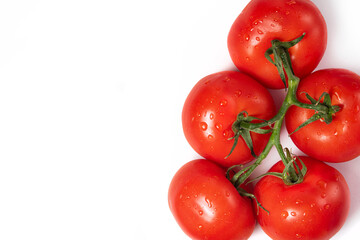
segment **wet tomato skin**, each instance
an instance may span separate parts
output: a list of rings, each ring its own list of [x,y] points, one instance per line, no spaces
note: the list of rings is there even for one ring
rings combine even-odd
[[[265,233],[275,240],[308,239],[317,240],[327,240],[337,233],[343,225],[348,215],[350,204],[350,194],[348,186],[343,176],[334,168],[322,162],[303,156],[299,158],[305,163],[308,170],[302,183],[289,186],[284,184],[282,179],[272,176],[266,176],[259,181],[255,187],[254,193],[258,200],[270,213],[269,215],[264,211],[260,209],[257,216],[258,221]],[[279,161],[268,172],[282,172],[284,168],[283,162]]]
[[[330,94],[332,105],[337,105],[341,108],[340,111],[334,114],[332,122],[328,124],[319,120],[308,125],[289,136],[298,148],[306,154],[316,159],[328,162],[344,162],[354,159],[360,155],[360,76],[348,70],[342,69],[324,69],[315,72],[301,80],[297,92],[297,97],[301,102],[310,103],[305,94],[306,92],[317,101],[325,91]],[[315,111],[293,106],[288,111],[285,118],[286,128],[290,134],[299,126],[313,115]]]
[[[296,45],[289,50],[294,71],[296,76],[303,78],[312,72],[320,62],[325,51],[327,43],[327,29],[325,21],[318,8],[309,0],[251,0],[234,22],[228,35],[228,49],[233,62],[239,70],[245,72],[259,81],[268,88],[280,89],[284,87],[275,66],[264,57],[265,51],[271,47],[271,40],[277,39],[281,41],[290,41],[299,37],[304,33],[307,35]]]
[[[200,80],[193,88],[186,99],[183,109],[182,116],[183,131],[187,140],[194,150],[203,157],[216,162],[223,166],[228,167],[237,164],[243,164],[253,160],[251,153],[244,140],[240,137],[237,145],[235,149],[229,157],[224,159],[229,154],[234,142],[233,137],[232,125],[239,113],[246,110],[249,115],[262,119],[271,119],[275,114],[275,104],[268,90],[252,78],[242,73],[233,71],[224,71],[209,75]],[[259,134],[251,132],[255,153],[259,155],[266,145],[270,135],[268,134]]]
[[[169,206],[172,213],[182,230],[193,240],[220,240],[224,239],[231,240],[235,240],[248,239],[254,230],[255,224],[255,218],[251,200],[245,197],[241,197],[235,188],[225,176],[225,170],[209,160],[199,159],[189,162],[180,168],[173,178],[169,188],[168,196]]]

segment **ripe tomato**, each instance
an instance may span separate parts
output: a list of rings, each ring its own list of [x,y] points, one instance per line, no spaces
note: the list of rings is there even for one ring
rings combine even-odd
[[[225,170],[210,161],[202,159],[192,161],[186,164],[177,172],[173,178],[169,188],[168,198],[170,209],[177,222],[185,233],[193,240],[220,240],[224,239],[231,240],[235,240],[248,239],[254,230],[255,224],[255,219],[250,198],[240,196],[236,189],[225,176]]]
[[[338,105],[342,109],[334,115],[331,123],[327,124],[319,120],[309,124],[291,135],[291,138],[297,147],[305,153],[319,160],[330,162],[342,162],[350,160],[360,155],[360,77],[354,73],[343,69],[328,69],[315,72],[306,78],[300,81],[297,93],[298,101],[309,103],[304,92],[308,93],[312,97],[318,100],[323,92],[329,92],[332,105]],[[288,111],[285,119],[288,132],[291,133],[299,126],[313,115],[314,111],[293,106]]]
[[[186,100],[183,109],[182,116],[183,130],[187,140],[194,150],[207,159],[215,161],[224,166],[229,167],[236,164],[240,164],[250,162],[253,158],[249,149],[241,136],[235,149],[229,157],[224,159],[230,153],[234,140],[228,139],[234,136],[232,129],[232,125],[239,113],[245,110],[251,116],[267,120],[275,115],[275,106],[272,98],[269,92],[259,83],[247,75],[233,71],[225,71],[210,75],[202,79],[193,87]],[[266,145],[270,135],[268,134],[264,135],[251,132],[255,153],[259,155]]]
[[[326,48],[327,40],[327,32],[325,20],[316,6],[309,0],[251,0],[235,21],[232,26],[228,36],[228,47],[230,55],[234,63],[239,70],[243,71],[258,80],[267,87],[279,89],[284,87],[275,66],[264,57],[265,51],[271,47],[271,40],[277,39],[283,41],[289,41],[297,38],[306,33],[305,37],[296,45],[289,49],[294,70],[296,76],[301,78],[311,73],[316,67],[320,61]]]
[[[269,214],[260,209],[257,219],[265,233],[275,240],[308,239],[315,240],[327,240],[337,233],[343,225],[347,217],[350,204],[350,194],[348,186],[343,176],[334,168],[322,162],[314,160],[308,157],[298,157],[303,161],[307,168],[307,172],[302,183],[288,186],[284,184],[283,180],[277,177],[271,176],[265,176],[256,184],[254,193],[258,200],[269,212]],[[273,166],[269,171],[274,172],[282,172],[284,168],[284,164],[280,161]]]

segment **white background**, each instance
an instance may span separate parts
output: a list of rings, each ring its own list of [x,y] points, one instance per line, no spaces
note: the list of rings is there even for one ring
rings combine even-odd
[[[177,225],[168,208],[167,191],[172,177],[183,164],[198,157],[187,143],[182,133],[181,118],[182,105],[188,93],[198,80],[207,75],[221,70],[235,70],[227,51],[226,40],[230,26],[248,1],[232,0],[223,1],[207,0],[195,0],[172,1],[160,0],[146,1],[72,0],[50,1],[0,0],[0,240],[19,239],[133,239],[140,240],[154,239],[175,240],[188,239]],[[335,67],[347,68],[360,74],[360,50],[359,43],[360,2],[353,0],[315,0],[315,4],[320,8],[328,25],[328,48],[319,68]],[[352,204],[347,222],[334,239],[356,239],[360,223],[360,158],[347,163],[332,164],[346,176],[351,192]],[[270,155],[254,174],[265,172],[279,158],[273,150]],[[300,153],[284,133],[282,137],[283,145],[292,148],[295,153]],[[258,226],[250,239],[268,239]],[[277,101],[283,96],[283,91],[271,91]]]

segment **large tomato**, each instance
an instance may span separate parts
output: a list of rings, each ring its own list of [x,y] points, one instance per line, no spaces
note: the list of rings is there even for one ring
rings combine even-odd
[[[235,21],[232,26],[228,36],[228,47],[231,58],[238,69],[254,77],[267,87],[279,89],[285,87],[280,78],[276,67],[266,59],[264,55],[266,50],[271,47],[271,40],[277,39],[283,41],[289,41],[297,38],[306,33],[305,37],[296,45],[289,49],[294,70],[296,76],[301,78],[311,73],[316,67],[320,61],[326,48],[327,40],[327,33],[326,24],[323,17],[317,7],[309,0],[251,0]]]
[[[326,69],[315,72],[300,82],[297,93],[298,99],[302,102],[310,103],[306,96],[305,92],[309,94],[314,99],[318,100],[324,91],[330,94],[332,105],[337,105],[341,107],[340,111],[335,114],[331,123],[327,124],[319,120],[309,124],[291,135],[291,138],[298,148],[308,155],[320,160],[330,162],[342,162],[350,160],[360,155],[360,76],[350,71],[342,69]],[[291,133],[299,126],[313,115],[315,111],[293,106],[288,111],[285,119],[288,132]]]
[[[269,213],[260,209],[257,219],[265,233],[275,240],[309,239],[314,240],[327,240],[337,233],[343,225],[347,217],[350,205],[350,195],[348,186],[343,176],[334,168],[322,162],[306,157],[298,157],[303,161],[307,168],[307,172],[303,182],[295,185],[285,185],[282,179],[274,176],[265,176],[256,184],[254,193],[258,200]],[[281,172],[285,169],[281,160],[268,171],[275,172]]]
[[[245,110],[251,116],[267,120],[275,115],[275,106],[272,98],[270,94],[263,86],[253,79],[245,74],[233,71],[225,71],[210,75],[202,79],[193,87],[186,100],[183,108],[182,117],[183,129],[185,136],[189,143],[195,151],[205,158],[215,161],[220,164],[227,167],[237,164],[249,163],[253,158],[249,149],[244,140],[240,137],[237,145],[235,149],[229,157],[224,159],[230,152],[235,141],[229,138],[234,136],[232,129],[232,125],[239,113]],[[266,145],[269,138],[269,134],[260,134],[251,132],[252,139],[255,153],[259,155]]]
[[[180,227],[192,240],[224,240],[235,240],[248,239],[254,230],[255,224],[255,219],[250,198],[240,196],[236,189],[225,176],[225,170],[208,160],[195,160],[186,164],[177,172],[173,178],[169,188],[168,198],[170,209]]]

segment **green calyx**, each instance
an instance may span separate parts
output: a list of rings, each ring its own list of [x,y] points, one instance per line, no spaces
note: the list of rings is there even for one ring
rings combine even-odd
[[[332,105],[330,96],[328,93],[324,92],[317,101],[313,98],[307,93],[305,93],[307,98],[312,103],[307,105],[306,108],[313,109],[315,110],[315,114],[310,118],[299,126],[293,132],[288,135],[290,135],[296,132],[307,125],[318,120],[319,120],[326,123],[326,124],[330,124],[331,123],[336,112],[340,111],[340,107],[336,105]],[[322,98],[324,100],[321,102]]]
[[[261,134],[266,134],[271,132],[273,130],[269,129],[265,129],[261,128],[261,126],[255,128],[251,127],[254,120],[258,120],[264,122],[268,122],[265,120],[261,119],[251,116],[250,117],[246,111],[242,111],[237,115],[237,119],[234,122],[232,126],[232,130],[234,133],[234,137],[233,137],[228,140],[234,139],[234,142],[229,154],[225,157],[225,158],[229,157],[234,150],[238,142],[240,136],[241,136],[250,150],[252,156],[256,158],[257,157],[254,151],[253,143],[250,132],[253,132]]]

